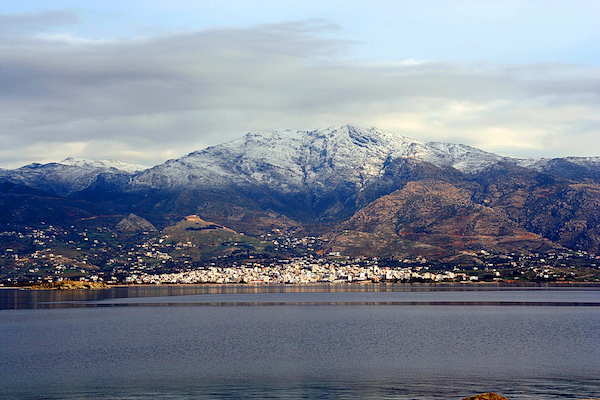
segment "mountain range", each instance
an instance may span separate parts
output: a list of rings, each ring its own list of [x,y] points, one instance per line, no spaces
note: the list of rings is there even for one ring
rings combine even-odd
[[[112,229],[121,218],[133,214],[142,217],[158,229],[173,225],[192,213],[204,220],[251,235],[282,231],[297,235],[322,235],[325,239],[325,250],[356,255],[381,256],[426,255],[430,257],[450,258],[477,251],[526,252],[559,249],[600,252],[600,157],[540,159],[526,159],[505,157],[460,144],[420,141],[372,128],[361,128],[344,125],[315,130],[255,131],[231,142],[207,148],[150,168],[111,161],[65,160],[59,163],[32,164],[13,170],[0,169],[0,225],[5,230],[15,226],[45,222],[61,226],[88,219],[94,219]]]

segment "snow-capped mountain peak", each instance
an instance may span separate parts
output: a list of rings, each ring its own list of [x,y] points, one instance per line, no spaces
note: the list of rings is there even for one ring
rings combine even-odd
[[[372,127],[362,128],[346,125],[339,125],[330,127],[311,130],[254,131],[236,140],[204,149],[140,173],[133,181],[134,186],[149,187],[187,187],[207,184],[220,185],[245,182],[255,185],[264,185],[286,191],[301,187],[323,188],[337,182],[349,182],[360,187],[369,180],[379,176],[387,160],[397,158],[408,158],[428,162],[441,167],[453,167],[465,173],[474,173],[505,159],[497,155],[464,145],[420,141]]]

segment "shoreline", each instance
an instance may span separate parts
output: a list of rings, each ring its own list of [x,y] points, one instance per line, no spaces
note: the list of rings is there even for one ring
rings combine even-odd
[[[259,284],[253,283],[165,283],[158,284],[152,283],[118,284],[108,284],[94,285],[90,286],[90,282],[83,282],[73,281],[77,283],[74,287],[35,287],[39,285],[6,286],[2,285],[0,289],[6,289],[66,291],[81,290],[102,290],[124,288],[147,287],[218,287],[222,288],[229,287],[253,287],[258,288],[265,287],[309,287],[330,286],[347,287],[376,286],[380,287],[387,286],[396,286],[398,285],[420,287],[435,286],[441,287],[445,286],[452,287],[458,286],[471,287],[565,287],[600,287],[600,283],[596,282],[518,282],[514,281],[494,282],[388,282],[374,282],[370,281],[354,282],[326,282],[304,283],[263,283]]]

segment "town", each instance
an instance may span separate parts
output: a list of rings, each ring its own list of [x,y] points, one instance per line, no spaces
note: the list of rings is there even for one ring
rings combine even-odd
[[[37,227],[25,227],[0,233],[0,284],[4,286],[36,284],[55,281],[72,280],[118,284],[184,284],[203,283],[290,284],[363,282],[600,282],[600,256],[583,251],[551,251],[544,253],[520,254],[498,254],[481,250],[471,254],[468,263],[449,263],[420,256],[389,259],[380,259],[376,257],[350,257],[334,252],[324,254],[321,250],[326,238],[315,236],[294,237],[285,233],[263,235],[260,242],[224,242],[219,246],[229,251],[208,257],[202,256],[198,245],[192,241],[178,241],[163,233],[144,232],[133,236],[123,236],[105,227],[81,228],[72,226],[68,229],[42,225]]]

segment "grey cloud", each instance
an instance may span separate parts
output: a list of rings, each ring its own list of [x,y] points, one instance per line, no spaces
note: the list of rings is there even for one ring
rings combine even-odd
[[[32,33],[43,32],[51,28],[58,26],[73,25],[79,23],[80,20],[76,13],[68,11],[45,11],[43,12],[15,14],[0,14],[0,35],[14,34],[19,33]]]
[[[14,166],[59,155],[98,158],[111,157],[149,165],[213,144],[232,139],[254,129],[310,128],[332,124],[347,123],[371,125],[421,139],[458,141],[479,146],[492,151],[565,151],[547,147],[582,129],[587,134],[598,132],[598,69],[564,65],[506,66],[468,66],[438,62],[376,65],[347,60],[343,56],[350,43],[326,38],[322,33],[331,27],[319,21],[237,28],[223,28],[157,37],[105,42],[32,38],[3,41],[0,75],[0,140],[10,147],[0,150],[0,166]],[[493,138],[500,132],[515,132],[515,136],[503,144]],[[600,144],[569,151],[600,153]],[[44,146],[57,146],[59,150],[47,155],[39,153]],[[549,108],[553,111],[552,121],[542,123]],[[547,135],[555,135],[558,140],[548,140]]]

